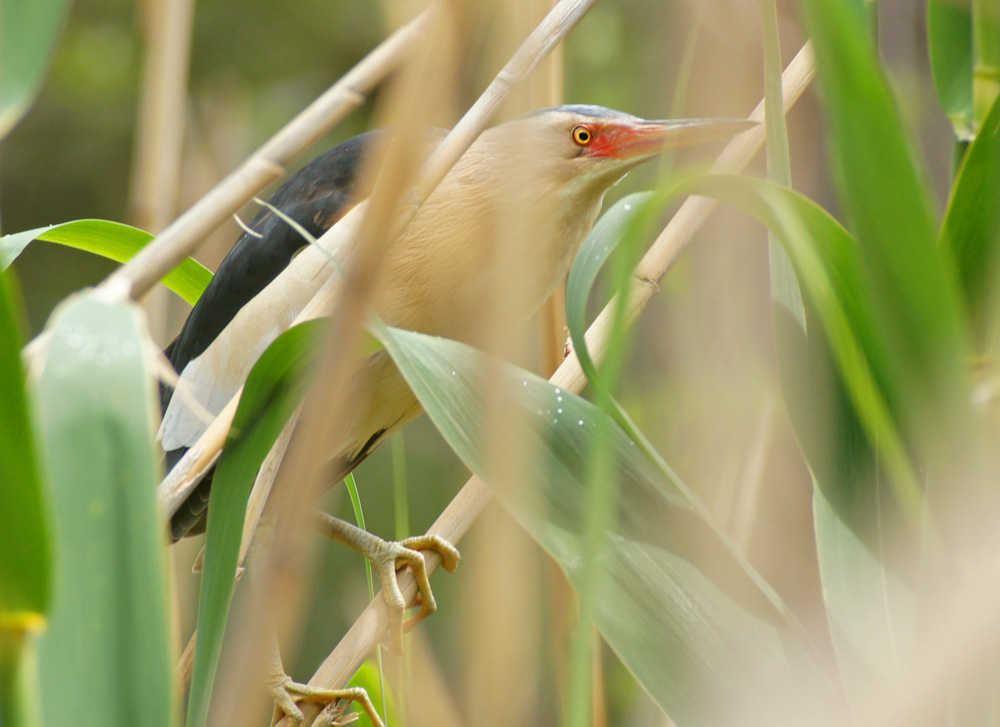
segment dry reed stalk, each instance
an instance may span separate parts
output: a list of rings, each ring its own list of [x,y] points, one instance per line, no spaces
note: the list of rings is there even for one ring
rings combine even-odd
[[[144,22],[147,48],[144,64],[140,106],[137,124],[129,203],[132,217],[138,226],[156,234],[165,227],[175,213],[178,197],[186,103],[186,97],[194,6],[193,0],[155,0],[148,4],[148,12]]]
[[[547,376],[555,371],[563,359],[567,335],[565,309],[565,285],[561,283],[539,313],[542,359],[542,370]],[[528,100],[531,108],[552,107],[564,102],[564,54],[560,47],[550,56],[539,70],[530,80],[528,86]],[[531,0],[532,13],[540,16],[542,8],[551,4],[551,0]]]
[[[146,48],[139,111],[135,135],[135,151],[130,183],[129,204],[132,224],[158,235],[177,212],[185,120],[187,88],[194,9],[194,0],[152,0],[146,4],[144,22]],[[153,339],[158,341],[168,340],[168,315],[171,293],[161,285],[149,291],[142,301],[147,313]]]
[[[540,623],[541,573],[547,556],[507,512],[494,505],[479,518],[479,525],[464,542],[463,555],[477,565],[465,578],[458,628],[465,670],[454,690],[460,694],[465,714],[476,714],[477,727],[496,727],[533,722],[540,706],[540,695],[535,687],[543,681],[542,666],[533,647]],[[512,305],[510,288],[496,287],[484,292],[484,313],[477,325],[477,340],[470,342],[510,360],[528,360],[540,341],[541,369],[548,377],[563,358],[565,335],[564,323],[558,318],[564,293],[561,285],[537,315],[538,328],[513,337],[506,334]],[[485,455],[508,482],[524,481],[516,469],[526,458],[520,454],[524,442],[510,441],[502,433],[516,430],[515,414],[510,402],[487,396],[488,413],[483,423],[489,450]],[[563,85],[562,46],[558,46],[512,94],[502,111],[506,117],[561,103]],[[523,39],[551,10],[554,0],[505,0],[496,4],[497,17],[505,22],[491,34],[503,38],[504,49]],[[521,274],[523,262],[515,244],[496,249],[490,262],[499,280],[515,279]],[[507,240],[529,239],[534,231],[524,228],[515,216],[505,216],[500,237]],[[501,370],[485,370],[484,391],[502,391]],[[543,336],[538,340],[528,340],[533,333]]]
[[[343,289],[318,370],[324,373],[303,411],[301,426],[297,428],[271,491],[277,513],[292,512],[291,504],[315,491],[323,475],[316,459],[322,462],[325,445],[338,440],[346,421],[336,413],[344,411],[349,401],[349,378],[353,370],[355,343],[360,337],[372,281],[376,278],[380,250],[373,243],[381,239],[386,244],[397,238],[454,164],[484,130],[516,83],[524,79],[573,27],[595,0],[561,0],[520,46],[515,54],[422,166],[415,188],[405,197],[403,184],[410,170],[403,166],[394,180],[390,168],[406,163],[397,146],[381,173],[398,184],[387,186],[385,195],[374,194],[365,215],[356,256],[364,252],[364,258],[351,260],[356,280],[345,274]],[[301,530],[292,524],[279,529],[263,570],[266,584],[293,560],[300,558],[303,550],[293,539]],[[281,588],[281,601],[273,603],[274,623],[291,624],[288,614],[297,602],[307,580],[302,577],[294,586]],[[405,107],[423,110],[423,114],[406,111],[401,117],[418,123],[432,111],[426,105],[426,84],[417,79],[402,93],[411,97]],[[424,72],[424,79],[437,76]],[[401,209],[396,200],[407,202]],[[442,67],[456,69],[454,63]]]
[[[561,0],[525,40],[514,55],[436,149],[425,165],[414,193],[416,204],[422,203],[436,187],[459,158],[494,116],[514,85],[522,81],[535,70],[544,58],[548,56],[583,16],[596,0]]]
[[[277,632],[279,644],[293,636],[308,584],[309,563],[319,539],[305,540],[306,519],[316,495],[323,491],[330,444],[347,436],[350,418],[340,415],[351,408],[355,393],[350,385],[357,371],[364,324],[382,260],[410,215],[397,215],[399,205],[417,175],[422,161],[420,145],[398,144],[391,137],[380,144],[365,173],[379,175],[372,195],[367,201],[356,234],[347,234],[350,253],[334,302],[323,313],[337,312],[324,323],[315,363],[310,372],[312,382],[284,457],[280,460],[261,520],[272,539],[263,549],[252,546],[248,555],[256,583],[261,583],[261,592],[271,594],[266,603],[254,602],[254,612],[243,623],[245,635]],[[456,68],[455,62],[444,62],[452,38],[442,13],[436,15],[430,38],[394,82],[387,115],[391,126],[399,126],[404,121],[418,128],[426,126],[443,99],[449,69]],[[251,715],[241,688],[234,686],[221,708],[237,723],[244,723]],[[264,665],[264,650],[250,646],[242,660],[242,673],[248,677]],[[245,683],[238,672],[230,682],[234,685]],[[435,79],[432,89],[420,80]]]
[[[627,324],[631,325],[658,290],[657,284],[718,203],[705,198],[693,197],[686,200],[637,266],[634,275],[637,282],[629,290],[626,298]],[[336,688],[345,684],[385,635],[388,624],[387,612],[383,597],[379,593],[358,618],[341,641],[319,667],[308,683],[314,686]],[[476,476],[472,476],[428,530],[454,543],[459,542],[493,498],[488,486]],[[783,103],[786,114],[816,75],[811,45],[807,42],[787,66],[783,74]],[[745,167],[763,144],[765,133],[762,125],[733,138],[718,158],[714,170],[720,172],[736,172]],[[587,343],[595,361],[600,361],[606,351],[616,302],[612,299],[588,330]],[[581,391],[585,383],[585,377],[575,355],[570,354],[550,379],[553,384],[575,393]],[[410,572],[403,572],[398,579],[405,598],[412,599],[416,592],[416,584]],[[433,572],[440,564],[440,557],[433,553],[425,553],[428,570]],[[764,120],[763,100],[748,118],[760,122]],[[302,705],[308,720],[312,720],[319,711],[310,705]],[[282,720],[278,727],[288,727],[288,720]]]
[[[145,48],[139,110],[134,139],[134,155],[130,178],[129,215],[134,225],[158,235],[177,213],[187,101],[187,91],[195,0],[152,0],[144,4],[143,28]],[[158,285],[142,299],[153,341],[168,340],[169,327],[170,291]],[[181,655],[177,673],[190,672],[194,648]]]

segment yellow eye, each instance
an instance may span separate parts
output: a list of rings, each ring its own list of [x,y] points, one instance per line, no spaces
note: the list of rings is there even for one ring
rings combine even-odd
[[[586,146],[590,144],[593,139],[593,133],[589,128],[583,125],[578,125],[572,129],[572,137],[575,143],[581,146]]]

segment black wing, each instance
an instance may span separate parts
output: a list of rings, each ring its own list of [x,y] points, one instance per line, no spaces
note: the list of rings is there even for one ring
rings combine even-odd
[[[182,372],[189,362],[203,353],[241,309],[285,269],[295,254],[308,243],[296,230],[266,207],[257,214],[249,226],[257,235],[244,233],[220,265],[213,279],[191,312],[180,333],[164,352],[178,373]],[[321,155],[297,172],[270,198],[269,203],[299,224],[317,238],[346,213],[354,203],[368,196],[371,189],[360,189],[358,175],[364,155],[380,132],[374,131],[351,138]],[[211,479],[211,472],[171,519],[171,533],[174,541],[189,533],[199,532],[203,525]],[[167,470],[172,469],[187,450],[183,448],[167,452]],[[165,413],[173,392],[173,388],[161,384],[161,410]]]
[[[297,251],[308,244],[296,230],[269,209],[264,208],[254,218],[249,227],[259,236],[244,233],[220,265],[213,279],[195,306],[169,352],[170,360],[178,372],[206,349],[245,304],[260,292],[283,271]],[[270,204],[295,221],[316,238],[348,211],[354,202],[367,196],[370,191],[357,189],[357,175],[364,154],[378,132],[374,131],[351,138],[318,157],[293,175],[269,200]]]

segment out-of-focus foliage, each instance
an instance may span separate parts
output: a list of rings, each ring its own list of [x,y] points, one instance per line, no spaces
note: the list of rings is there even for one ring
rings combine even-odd
[[[974,373],[986,380],[973,399],[972,354],[990,353],[996,328],[995,253],[1000,225],[996,104],[973,120],[972,67],[988,68],[989,45],[978,43],[967,4],[928,0],[930,60],[937,97],[959,136],[984,121],[958,172],[940,229],[927,169],[912,129],[927,124],[913,98],[934,96],[918,62],[901,71],[889,45],[876,51],[868,22],[879,5],[858,0],[802,0],[803,17],[815,40],[826,125],[796,109],[784,144],[775,94],[780,30],[788,51],[798,31],[789,2],[769,9],[765,25],[771,178],[806,194],[770,184],[715,178],[665,186],[717,196],[757,216],[789,247],[766,254],[748,225],[711,228],[663,281],[664,306],[648,315],[632,351],[617,337],[612,368],[625,360],[621,401],[657,445],[692,488],[670,483],[601,410],[524,373],[513,380],[528,433],[544,454],[524,481],[501,489],[520,520],[562,567],[615,652],[606,675],[609,723],[658,724],[626,669],[680,725],[712,722],[720,705],[734,705],[735,721],[781,710],[769,688],[811,675],[829,634],[840,672],[830,680],[860,714],[921,660],[922,609],[944,623],[950,615],[919,590],[954,576],[946,553],[960,552],[995,523],[988,422],[974,405],[997,374],[988,356]],[[39,391],[47,458],[57,489],[60,553],[117,567],[113,576],[87,564],[66,575],[60,598],[78,598],[72,616],[100,626],[86,645],[94,663],[145,663],[145,667],[87,671],[86,694],[51,694],[88,666],[70,661],[64,605],[45,641],[46,720],[116,719],[87,700],[121,690],[114,709],[134,709],[150,724],[168,724],[170,694],[158,524],[150,505],[156,472],[150,437],[153,413],[134,311],[82,298],[63,311]],[[0,157],[0,192],[6,229],[33,229],[29,236],[0,239],[0,257],[7,266],[42,225],[97,216],[125,220],[130,143],[143,47],[133,4],[118,0],[79,0],[38,105],[4,143]],[[189,204],[384,36],[383,20],[401,8],[356,0],[345,4],[206,1],[196,12],[181,207]],[[757,3],[653,3],[622,0],[597,4],[568,42],[566,100],[606,104],[650,117],[667,115],[682,57],[695,59],[685,116],[738,115],[759,97]],[[206,565],[191,724],[204,719],[230,604],[240,517],[252,474],[298,395],[295,380],[307,334],[299,329],[261,361],[218,469]],[[447,440],[473,469],[491,475],[481,436],[486,393],[466,348],[392,330],[385,335]],[[367,596],[355,555],[328,548],[328,559],[302,630],[311,636],[291,671],[306,670],[330,649]],[[463,473],[427,426],[408,429],[414,530],[431,521]],[[23,280],[35,329],[66,290],[97,280],[101,270],[70,264],[57,247],[33,245],[11,267]],[[440,124],[450,123],[499,64],[474,62],[506,53],[513,41],[492,30],[508,9],[498,4],[467,18],[457,108],[440,109]],[[467,569],[434,584],[443,613],[426,624],[449,682],[474,681],[461,649],[484,648],[471,625],[459,639],[452,617],[467,590]],[[378,452],[359,472],[371,529],[392,532],[387,458]],[[566,662],[556,643],[565,609],[550,589],[546,612],[518,638],[544,632],[545,683],[561,681]],[[0,410],[0,424],[16,420],[11,449],[27,430],[12,321],[5,340],[13,405]],[[569,305],[578,350],[588,298],[604,256],[602,250]],[[45,577],[0,566],[0,608],[20,578],[41,604]],[[558,724],[557,710],[532,682],[519,702],[538,705],[535,723]],[[203,289],[208,273],[189,264],[175,287],[191,303]],[[0,38],[0,112],[4,112],[9,29],[5,13]],[[31,537],[45,541],[40,508],[26,489]],[[807,649],[790,613],[817,613]],[[84,220],[58,232],[104,245]],[[342,139],[365,126],[368,108],[331,136]],[[943,115],[944,134],[924,144],[937,157],[950,144]],[[146,234],[120,227],[129,250],[144,245]],[[9,460],[37,481],[25,453]],[[880,42],[893,38],[894,18],[883,18]],[[135,538],[138,547],[114,550],[115,537]],[[789,422],[773,396],[781,379]],[[589,527],[602,520],[612,531],[594,539]],[[602,493],[586,491],[597,481],[617,476]],[[793,431],[810,471],[793,455]],[[592,503],[613,503],[596,521]],[[618,209],[594,233],[616,226]],[[134,597],[112,602],[104,588]],[[774,334],[767,293],[769,259]]]
[[[51,599],[52,564],[51,529],[46,496],[20,357],[21,340],[14,293],[9,276],[0,271],[0,500],[4,505],[4,525],[0,530],[0,722],[11,727],[35,727],[38,723],[38,703],[36,643],[37,634],[44,629]]]
[[[940,233],[940,244],[954,259],[957,264],[966,307],[973,319],[978,349],[985,349],[992,343],[990,327],[992,315],[990,305],[995,299],[998,277],[996,273],[1000,243],[1000,167],[1000,99],[999,97],[966,153],[962,164],[957,173]]]
[[[843,671],[850,691],[872,683],[850,684],[856,674],[897,669],[900,665],[891,661],[895,646],[891,634],[913,632],[915,609],[913,589],[870,549],[889,548],[879,539],[894,540],[918,523],[923,496],[913,463],[909,461],[895,412],[880,383],[896,374],[885,366],[884,342],[874,335],[875,326],[858,241],[812,201],[783,187],[745,179],[711,178],[692,187],[700,193],[715,196],[756,216],[785,245],[802,289],[810,322],[807,334],[784,308],[775,308],[787,397],[798,439],[813,472],[815,523],[820,570],[825,590],[825,605],[838,653],[847,663]],[[897,529],[879,530],[869,519],[873,510]],[[870,477],[880,462],[885,486],[872,487]]]
[[[0,501],[4,502],[5,524],[0,533],[0,623],[33,616],[42,619],[47,611],[51,596],[51,559],[48,516],[41,469],[38,463],[34,429],[25,389],[25,378],[20,359],[21,339],[19,335],[20,327],[9,277],[0,272]]]
[[[361,687],[366,690],[377,710],[381,711],[381,707],[383,703],[383,687],[384,681],[381,677],[379,667],[375,661],[369,660],[362,665],[349,682],[350,687]],[[388,725],[399,724],[399,719],[395,702],[390,690],[386,689],[385,700],[386,712],[382,720]],[[357,721],[358,727],[372,727],[372,722],[365,712],[355,705],[353,711],[359,714]]]
[[[44,78],[55,42],[69,4],[69,0],[4,0],[0,5],[0,139],[7,135],[32,103]]]
[[[972,57],[972,14],[969,0],[927,0],[927,29],[929,54],[935,87],[941,107],[951,120],[958,138],[967,138],[972,131],[973,112],[972,81],[973,62]]]
[[[168,623],[169,606],[162,524],[155,503],[155,487],[159,474],[153,438],[155,410],[153,384],[148,374],[143,317],[133,304],[109,305],[84,292],[63,304],[51,324],[51,337],[36,390],[43,456],[51,475],[56,527],[55,542],[59,567],[49,629],[39,643],[44,724],[130,724],[151,727],[173,727],[177,705],[172,681],[173,659]]]
[[[0,271],[4,270],[34,241],[46,241],[89,252],[119,262],[125,262],[130,259],[152,239],[152,235],[141,230],[115,222],[100,220],[79,220],[59,225],[10,234],[0,238]],[[180,265],[163,278],[163,283],[190,304],[194,305],[212,278],[212,274],[198,262],[190,258],[185,258]]]
[[[253,367],[235,415],[231,431],[213,478],[198,613],[198,636],[186,726],[199,727],[206,721],[231,603],[248,498],[257,472],[285,424],[304,394],[303,374],[308,360],[308,353],[316,337],[316,321],[291,328],[276,339]]]
[[[484,378],[485,362],[477,351],[458,343],[384,327],[376,332],[447,441],[472,470],[491,483],[519,520],[561,566],[576,589],[586,588],[582,558],[586,552],[585,509],[588,455],[603,440],[610,450],[618,487],[606,548],[599,555],[601,585],[596,592],[595,623],[612,647],[661,706],[685,724],[715,724],[723,694],[751,700],[786,668],[783,641],[795,639],[795,631],[770,601],[771,593],[759,590],[710,523],[705,521],[683,493],[666,481],[617,425],[595,406],[523,370],[504,368],[502,378],[488,387]],[[490,461],[490,444],[476,435],[489,430],[484,392],[501,386],[516,409],[514,443],[525,452],[517,483],[509,482]],[[671,659],[662,659],[663,645],[671,644]]]

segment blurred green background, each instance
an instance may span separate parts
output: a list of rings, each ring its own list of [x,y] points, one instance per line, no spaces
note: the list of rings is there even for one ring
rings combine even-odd
[[[796,611],[822,619],[810,513],[811,484],[784,415],[773,352],[765,232],[734,212],[719,212],[665,279],[659,300],[639,322],[621,396],[625,405],[671,464],[721,516],[732,511],[734,494],[752,477],[767,483],[743,539],[751,560]],[[294,0],[290,2],[202,0],[196,4],[177,210],[179,214],[359,60],[396,25],[420,9],[408,2]],[[144,24],[149,10],[142,1],[76,0],[62,35],[47,83],[35,106],[0,148],[0,220],[6,233],[79,218],[101,218],[136,223],[138,214],[129,204],[144,49]],[[763,95],[760,11],[758,0],[606,0],[595,7],[570,36],[565,55],[565,101],[606,105],[648,117],[668,116],[678,95],[682,116],[744,116]],[[934,100],[926,58],[921,2],[883,1],[882,50],[927,155],[939,196],[948,188],[951,129]],[[343,548],[323,543],[300,651],[285,663],[294,677],[306,679],[368,601],[362,559]],[[474,703],[472,624],[483,612],[468,595],[480,581],[476,553],[487,545],[485,536],[466,545],[466,559],[456,576],[435,578],[435,593],[444,612],[420,628],[429,635],[439,663],[467,706]],[[40,331],[54,304],[72,290],[100,281],[114,266],[91,255],[36,243],[14,265],[24,296],[29,330]],[[422,531],[433,521],[468,475],[424,419],[405,430],[411,531]],[[514,48],[514,34],[505,27],[509,2],[457,3],[468,18],[462,59],[467,59],[456,108],[441,110],[440,124],[451,124],[476,97]],[[789,116],[794,187],[823,204],[834,205],[816,99],[808,95]],[[384,536],[393,535],[391,450],[386,445],[357,472],[369,529]],[[524,675],[525,689],[510,721],[523,711],[543,724],[554,723],[558,700],[545,696],[559,673],[548,657],[551,643],[537,639],[537,665]],[[608,722],[616,724],[656,711],[611,663]],[[546,603],[534,605],[540,624],[558,620],[558,595],[549,584],[552,568],[525,536],[530,593],[544,593]],[[180,632],[185,640],[193,625],[196,579],[188,572],[200,541],[174,547],[180,598]],[[294,164],[299,166],[324,148],[367,128],[378,95]],[[232,221],[204,242],[194,256],[214,269],[239,232]],[[804,40],[792,2],[781,2],[781,34],[786,64]],[[650,166],[627,178],[607,200],[653,184],[658,170]],[[171,337],[183,322],[185,304],[172,300],[166,334]],[[339,487],[324,505],[349,518],[350,507]],[[763,436],[767,453],[756,472],[746,463]],[[491,516],[509,536],[514,527],[499,510]],[[705,161],[702,149],[678,161]]]

